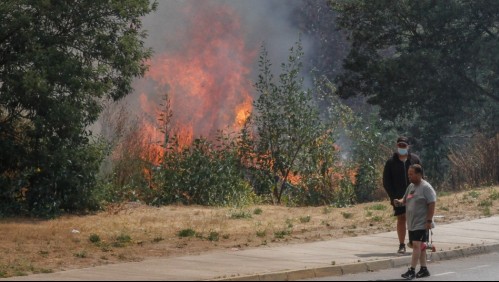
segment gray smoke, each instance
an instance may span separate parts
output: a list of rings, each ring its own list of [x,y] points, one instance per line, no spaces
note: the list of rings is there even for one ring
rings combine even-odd
[[[144,29],[148,30],[149,37],[146,42],[148,46],[153,48],[156,54],[182,46],[182,35],[187,35],[186,29],[189,21],[184,12],[187,7],[191,5],[200,9],[210,6],[217,6],[228,5],[235,9],[241,20],[241,28],[249,48],[259,48],[264,43],[275,66],[279,66],[281,62],[285,62],[289,50],[299,38],[300,32],[292,23],[293,19],[293,12],[303,4],[303,0],[164,0],[159,2],[157,11],[147,16],[144,20]],[[302,43],[307,54],[307,50],[311,45],[307,38],[302,35]]]

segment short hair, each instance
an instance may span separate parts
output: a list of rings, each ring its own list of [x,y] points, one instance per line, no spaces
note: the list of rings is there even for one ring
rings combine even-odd
[[[424,175],[423,169],[421,165],[419,164],[413,164],[408,167],[414,169],[414,170],[417,174]]]

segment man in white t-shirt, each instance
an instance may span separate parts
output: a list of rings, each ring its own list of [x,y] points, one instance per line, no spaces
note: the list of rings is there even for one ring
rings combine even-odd
[[[426,265],[426,252],[423,245],[428,239],[428,233],[433,225],[433,218],[435,210],[436,198],[436,193],[432,186],[427,181],[423,179],[423,170],[420,164],[414,164],[409,167],[408,176],[411,183],[407,188],[405,195],[402,199],[395,200],[399,204],[403,204],[406,208],[407,228],[409,232],[409,240],[413,248],[411,266],[407,272],[401,275],[402,277],[408,279],[428,277],[430,274]],[[419,272],[415,274],[415,269],[419,260],[421,267]]]

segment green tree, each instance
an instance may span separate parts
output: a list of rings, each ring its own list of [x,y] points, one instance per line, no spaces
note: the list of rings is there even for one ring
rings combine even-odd
[[[156,3],[151,3],[147,0],[109,1],[55,1],[7,0],[0,3],[0,191],[1,209],[5,212],[16,212],[23,209],[36,214],[57,212],[61,209],[72,210],[84,209],[85,205],[75,205],[73,200],[88,198],[100,157],[96,153],[88,126],[95,122],[102,109],[102,102],[107,99],[118,100],[132,91],[131,83],[134,78],[143,75],[146,69],[145,60],[151,56],[151,50],[144,47],[145,32],[141,28],[141,18],[155,9]]]
[[[421,141],[425,166],[434,177],[442,168],[442,161],[447,152],[443,138],[447,135],[477,130],[491,134],[499,131],[499,57],[497,53],[499,46],[498,34],[499,2],[491,0],[487,1],[455,0],[435,1],[431,0],[413,1],[386,0],[374,1],[348,0],[331,0],[330,4],[339,14],[337,21],[338,25],[349,32],[352,48],[344,63],[345,71],[337,78],[338,92],[344,98],[360,95],[368,96],[368,102],[381,106],[380,115],[393,121],[399,118],[407,118],[417,123],[410,133]],[[406,128],[400,131],[410,131]]]
[[[259,96],[254,103],[254,112],[251,117],[252,123],[256,127],[255,144],[258,168],[268,168],[270,172],[270,182],[274,182],[272,194],[275,203],[281,203],[283,194],[289,186],[289,178],[300,173],[302,169],[300,161],[312,145],[325,131],[325,127],[320,118],[317,106],[310,92],[303,89],[303,79],[300,75],[302,64],[303,53],[301,44],[299,41],[290,51],[288,62],[281,65],[281,72],[278,82],[275,82],[271,69],[271,64],[266,50],[263,46],[259,63],[260,74],[256,86]]]

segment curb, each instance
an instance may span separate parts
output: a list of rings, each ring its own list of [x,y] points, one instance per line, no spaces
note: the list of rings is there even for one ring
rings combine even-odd
[[[296,270],[291,270],[242,276],[224,278],[209,280],[207,281],[289,281],[305,279],[318,278],[332,276],[340,276],[348,274],[353,274],[365,272],[370,272],[399,267],[410,264],[411,260],[410,256],[395,258],[350,264],[311,268]],[[499,252],[499,244],[484,245],[474,246],[445,251],[438,251],[432,254],[432,261],[437,261],[448,260],[470,256],[494,252]]]

